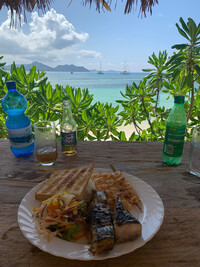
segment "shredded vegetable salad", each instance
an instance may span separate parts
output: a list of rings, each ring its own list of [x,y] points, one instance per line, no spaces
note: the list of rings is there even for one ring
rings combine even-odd
[[[33,207],[34,215],[36,219],[37,230],[48,239],[48,242],[52,236],[57,236],[65,240],[70,241],[76,241],[87,235],[86,234],[86,203],[83,201],[79,201],[73,198],[73,196],[66,194],[58,194],[42,202],[41,207]]]

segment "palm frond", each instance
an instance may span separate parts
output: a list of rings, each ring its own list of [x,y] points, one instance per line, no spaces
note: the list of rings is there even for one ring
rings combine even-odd
[[[51,3],[55,1],[60,1],[58,0],[12,0],[14,1],[8,0],[0,0],[0,11],[4,5],[5,6],[11,11],[11,26],[17,25],[16,24],[18,18],[21,23],[21,16],[23,13],[24,17],[25,22],[26,20],[26,12],[31,12],[35,9],[42,10],[40,11],[44,12],[48,9],[49,9]],[[152,14],[152,9],[155,4],[159,4],[158,3],[159,0],[123,0],[126,1],[125,6],[124,13],[126,14],[130,13],[133,9],[133,8],[139,4],[140,8],[139,14],[140,13],[142,17],[144,15],[146,18],[146,13],[149,12]],[[104,1],[106,0],[82,0],[82,4],[84,5],[89,4],[90,6],[93,4],[95,5],[97,10],[100,12],[100,10],[105,8],[107,11],[111,11],[111,4],[112,0]],[[69,3],[68,6],[74,1],[72,0],[68,0]]]

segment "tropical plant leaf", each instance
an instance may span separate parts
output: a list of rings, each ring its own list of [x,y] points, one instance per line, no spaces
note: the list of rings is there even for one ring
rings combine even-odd
[[[188,40],[190,40],[190,39],[187,34],[183,31],[177,23],[176,22],[176,26],[180,34]]]
[[[142,69],[143,72],[150,72],[154,70],[155,69]]]
[[[197,41],[195,40],[197,35],[196,36],[197,32],[197,28],[196,24],[193,19],[189,18],[188,19],[188,23],[189,33],[193,42]]]
[[[186,44],[178,44],[173,46],[172,45],[172,49],[182,50],[187,48],[188,45]]]
[[[33,66],[30,71],[29,78],[28,76],[28,81],[29,83],[34,81],[35,76],[36,72],[36,66]]]
[[[127,139],[124,131],[121,131],[119,134],[119,140],[122,141],[127,141]]]
[[[200,76],[200,66],[197,64],[195,64],[195,69],[198,75]]]
[[[49,82],[46,87],[46,96],[47,100],[51,100],[52,96],[52,87]]]
[[[182,17],[181,16],[179,20],[184,30],[188,35],[189,33],[189,29],[185,22],[184,21]]]

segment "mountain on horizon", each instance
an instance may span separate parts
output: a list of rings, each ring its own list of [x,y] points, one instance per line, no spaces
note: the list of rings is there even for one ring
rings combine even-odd
[[[24,64],[24,66],[27,71],[31,69],[33,65],[35,65],[37,70],[42,71],[53,71],[53,68],[49,66],[36,61],[32,62],[34,63],[26,64]]]
[[[27,64],[23,64],[27,72],[28,71],[33,67],[31,66],[35,65],[37,70],[41,71],[64,72],[89,72],[89,70],[84,67],[80,66],[76,66],[72,64],[70,65],[64,64],[66,65],[59,65],[54,68],[53,68],[49,66],[36,61],[32,62],[34,63]],[[6,70],[10,70],[10,65],[6,65],[4,66]],[[22,65],[20,64],[16,64],[17,67],[19,67]]]
[[[35,65],[37,70],[42,71],[62,72],[92,72],[96,73],[98,71],[95,69],[89,70],[86,68],[82,66],[76,66],[72,64],[68,65],[69,64],[62,65],[58,65],[55,67],[54,68],[44,64],[37,61],[35,61],[29,64],[23,64],[25,68],[26,71],[28,71],[33,67],[31,66]],[[119,73],[119,71],[111,70],[103,70],[103,72],[108,73]],[[9,71],[11,65],[5,65],[4,68]],[[20,64],[16,64],[17,67],[19,67],[22,65]]]
[[[58,72],[62,71],[73,72],[89,72],[89,70],[81,66],[76,66],[72,64],[70,65],[65,64],[67,65],[59,65],[54,68],[54,71],[58,71]]]

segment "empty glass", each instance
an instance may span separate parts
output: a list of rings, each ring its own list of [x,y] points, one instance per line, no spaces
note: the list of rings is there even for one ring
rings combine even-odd
[[[188,162],[188,171],[192,174],[196,175],[196,176],[200,177],[200,127],[196,127],[193,132],[193,134],[191,142],[189,157]]]
[[[40,163],[40,164],[44,166],[48,166],[53,165],[53,164],[56,160],[57,156],[57,149],[56,130],[55,123],[51,121],[42,121],[34,124],[35,141],[36,155],[37,159]]]

